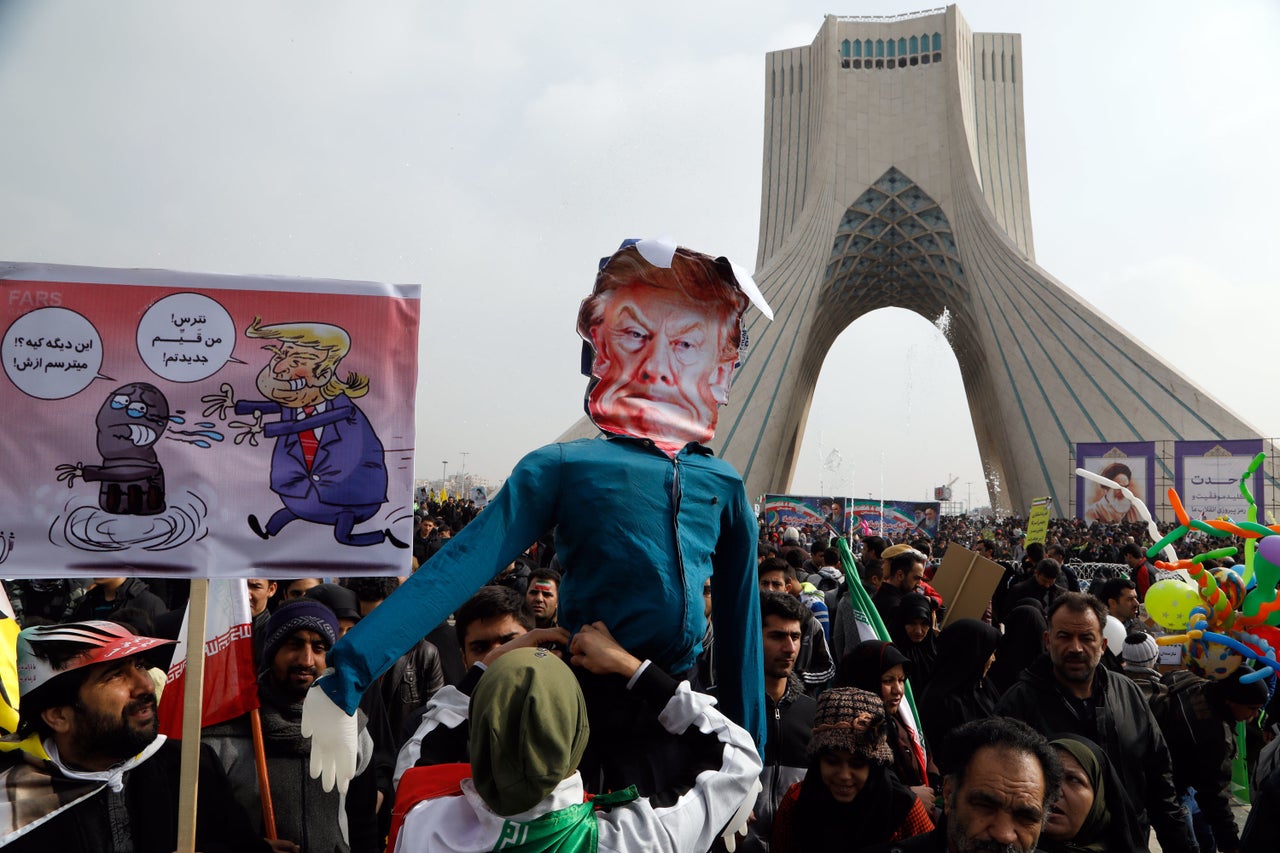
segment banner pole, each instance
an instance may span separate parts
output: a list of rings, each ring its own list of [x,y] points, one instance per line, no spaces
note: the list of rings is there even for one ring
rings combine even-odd
[[[259,709],[255,708],[250,711],[250,717],[256,769],[260,794],[265,833],[265,837],[269,840],[277,840],[276,828],[265,753],[265,747]]]
[[[207,606],[209,582],[208,578],[193,578],[190,583],[190,594],[188,608],[185,680],[180,766],[177,853],[196,853],[196,812],[201,734]]]

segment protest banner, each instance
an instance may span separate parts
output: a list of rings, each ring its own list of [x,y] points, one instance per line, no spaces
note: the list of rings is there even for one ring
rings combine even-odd
[[[0,485],[0,505],[12,540],[3,569],[9,577],[113,576],[284,577],[322,572],[340,576],[405,574],[412,528],[413,445],[419,303],[417,287],[340,281],[11,264],[0,265],[1,407],[7,417],[0,444],[7,471]]]
[[[1033,499],[1028,516],[1028,524],[1026,534],[1026,545],[1038,543],[1045,545],[1051,513],[1052,497],[1042,497]]]
[[[849,504],[850,529],[863,535],[883,536],[895,542],[922,537],[933,538],[937,533],[940,506],[938,502],[882,501],[867,499],[854,499]]]
[[[782,527],[817,527],[828,525],[842,535],[847,532],[846,521],[846,499],[841,497],[777,495],[766,494],[764,504],[764,517],[766,525]]]

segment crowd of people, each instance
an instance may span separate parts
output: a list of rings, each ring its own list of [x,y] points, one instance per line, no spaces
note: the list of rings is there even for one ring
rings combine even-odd
[[[983,542],[990,543],[997,559],[1021,561],[1026,553],[1029,519],[1016,516],[999,516],[980,514],[939,515],[936,533],[930,536],[921,528],[899,538],[940,559],[953,542],[971,550]],[[1148,525],[1138,522],[1089,522],[1074,518],[1050,518],[1043,542],[1047,547],[1059,547],[1067,559],[1085,563],[1117,564],[1121,562],[1121,551],[1126,543],[1146,543],[1150,541]],[[1172,545],[1181,559],[1232,545],[1243,553],[1243,541],[1235,537],[1211,537],[1200,531],[1191,531]],[[823,524],[796,524],[802,544],[809,544],[831,534]],[[789,524],[762,520],[762,539],[777,545]],[[1172,523],[1156,523],[1162,536],[1177,527]],[[867,534],[886,535],[873,524]]]
[[[260,711],[204,728],[198,794],[197,850],[208,851],[653,850],[844,851],[1146,851],[1152,831],[1164,851],[1280,850],[1280,811],[1255,805],[1243,830],[1236,825],[1231,773],[1237,722],[1250,724],[1254,798],[1268,804],[1280,796],[1280,755],[1267,742],[1268,681],[1242,681],[1243,669],[1214,682],[1163,664],[1141,600],[1156,574],[1141,549],[1145,527],[1053,521],[1045,544],[1026,545],[1024,518],[941,517],[937,540],[851,536],[859,589],[850,589],[839,546],[818,529],[761,527],[757,564],[765,736],[763,746],[714,699],[724,675],[744,665],[715,638],[711,580],[705,584],[702,646],[692,669],[673,673],[623,647],[604,622],[566,628],[559,611],[561,569],[552,537],[541,538],[439,625],[425,627],[418,641],[364,692],[357,714],[356,768],[349,785],[313,778],[302,705],[338,640],[397,591],[402,578],[248,579]],[[5,582],[18,622],[19,722],[0,744],[0,816],[12,850],[169,851],[177,831],[178,749],[157,734],[157,706],[186,597],[183,583],[129,578]],[[951,542],[984,554],[1006,570],[984,613],[954,614],[930,581]],[[429,564],[481,511],[465,500],[423,504],[413,544],[413,569]],[[870,637],[857,610],[868,599],[888,636]],[[259,736],[267,769],[261,777],[254,756]],[[1072,570],[1082,564],[1112,564],[1107,572]]]

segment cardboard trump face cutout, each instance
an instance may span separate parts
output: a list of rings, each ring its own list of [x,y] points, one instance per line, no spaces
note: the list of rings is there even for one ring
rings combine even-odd
[[[653,240],[625,245],[603,263],[591,295],[582,302],[577,329],[591,350],[590,383],[585,407],[592,421],[604,432],[650,439],[671,455],[690,442],[708,442],[714,435],[719,407],[725,404],[743,340],[741,317],[751,300],[729,261]]]

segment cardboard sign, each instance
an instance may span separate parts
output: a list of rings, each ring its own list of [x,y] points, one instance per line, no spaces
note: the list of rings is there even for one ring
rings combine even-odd
[[[940,627],[944,628],[956,619],[965,618],[981,618],[1004,573],[1003,567],[996,563],[955,544],[950,544],[931,584],[942,596],[947,609]]]

